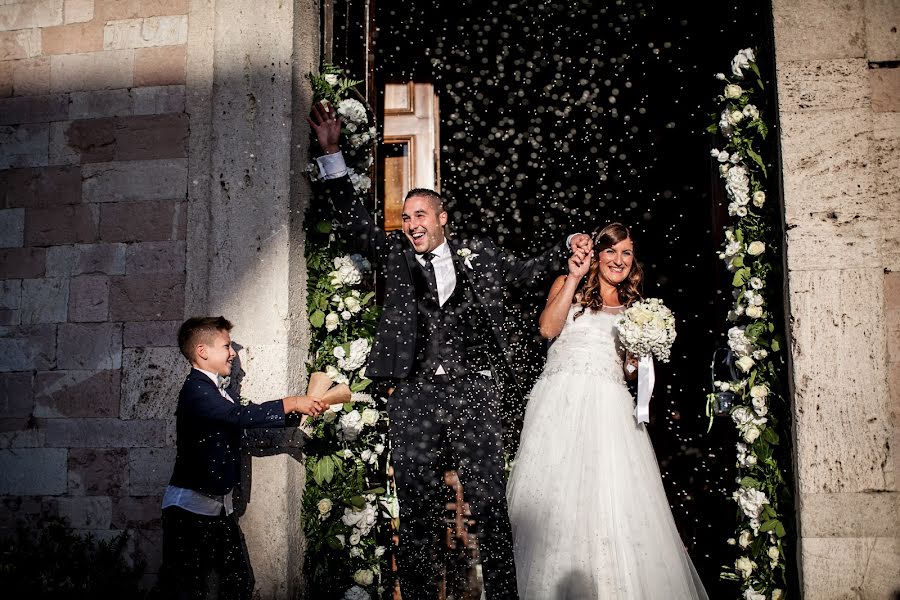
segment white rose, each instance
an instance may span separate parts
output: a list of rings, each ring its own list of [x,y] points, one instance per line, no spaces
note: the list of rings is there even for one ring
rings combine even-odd
[[[743,439],[749,443],[754,442],[759,436],[761,432],[758,427],[752,425],[747,428],[743,435]]]
[[[356,530],[350,535],[349,542],[351,546],[355,546],[359,544],[361,540],[361,536],[360,531]]]
[[[750,394],[752,398],[766,398],[769,393],[768,387],[765,385],[753,385],[750,390]]]
[[[760,241],[754,241],[749,244],[747,251],[751,256],[758,256],[762,254],[765,250],[765,244]]]
[[[742,111],[744,115],[748,117],[752,120],[755,120],[759,118],[759,112],[756,106],[752,104],[747,104]]]
[[[753,193],[752,199],[754,206],[760,208],[764,205],[766,198],[765,192],[761,191],[758,191]]]
[[[728,538],[726,541],[727,544],[732,546],[736,544],[736,540],[733,538]]]
[[[324,79],[330,86],[334,86],[338,84],[339,80],[338,76],[335,74],[326,74],[325,76],[324,74]]]
[[[760,290],[764,286],[762,279],[758,277],[751,277],[749,281],[751,288],[755,290]]]
[[[381,443],[377,443],[374,448],[374,452],[379,455],[383,453],[385,449],[385,445]]]
[[[771,598],[771,600],[782,600],[783,596],[783,591],[777,588],[772,591]]]
[[[755,360],[759,360],[763,359],[767,357],[768,353],[765,349],[760,349],[755,351],[754,351],[752,356]]]
[[[767,553],[770,560],[775,561],[779,559],[780,554],[777,546],[770,546]]]
[[[368,449],[364,449],[360,455],[361,460],[364,462],[369,462],[372,456],[372,451]]]
[[[343,310],[341,314],[341,318],[345,320],[350,320],[352,317],[352,313],[348,310]]]
[[[362,413],[361,418],[362,423],[369,426],[373,425],[378,422],[379,416],[378,411],[370,408],[365,408]]]
[[[352,441],[356,440],[363,426],[360,413],[356,410],[354,410],[341,416],[339,423],[339,436],[346,441]]]
[[[744,600],[766,600],[765,595],[757,591],[751,587],[744,591]]]
[[[375,550],[375,556],[378,557],[382,556],[386,551],[386,548],[383,546],[377,546]]]
[[[718,80],[724,80],[726,79],[725,74],[720,72],[715,74],[715,78]]]
[[[729,84],[725,86],[724,96],[729,99],[736,99],[740,97],[743,93],[743,89],[739,85],[735,84]]]
[[[736,361],[736,365],[742,372],[746,373],[751,370],[755,363],[753,359],[749,356],[742,356]]]
[[[321,515],[327,515],[332,510],[333,504],[331,500],[327,498],[323,498],[317,503],[317,507]]]
[[[346,357],[346,353],[345,349],[341,346],[337,346],[333,349],[332,353],[335,358],[342,359]]]
[[[345,299],[344,302],[347,309],[352,313],[358,313],[362,308],[359,300],[352,296]]]
[[[374,580],[374,576],[371,570],[366,569],[362,569],[355,572],[353,576],[354,581],[358,584],[363,586],[367,586],[372,584]]]
[[[726,164],[721,164],[720,163],[719,168],[720,175],[726,175],[730,168],[730,165]]]
[[[735,562],[735,567],[741,574],[744,579],[748,579],[751,575],[753,571],[756,567],[756,563],[746,557],[739,557]]]
[[[742,218],[747,216],[748,212],[748,209],[744,206],[739,206],[735,208],[735,215]]]
[[[343,455],[345,459],[349,459],[353,457],[354,455],[352,451],[348,449],[344,449],[343,451]]]
[[[747,307],[746,312],[747,316],[754,319],[760,319],[763,315],[763,309],[759,306],[754,305]]]
[[[363,551],[360,547],[356,546],[357,547],[352,547],[350,550],[350,556],[353,557],[360,557],[363,555]]]
[[[332,365],[327,365],[325,371],[328,376],[333,382],[338,384],[343,383],[349,384],[349,379],[339,370]],[[339,407],[342,405],[335,405]]]
[[[741,111],[736,110],[729,113],[727,118],[730,125],[735,125],[739,123],[743,120],[744,116]]]
[[[749,454],[746,458],[745,462],[746,462],[747,466],[754,466],[757,464],[757,460],[758,460],[755,455]]]
[[[325,318],[325,324],[326,330],[330,332],[335,330],[338,326],[339,322],[339,318],[336,313],[330,312]]]
[[[752,540],[752,534],[747,530],[742,530],[739,536],[738,543],[740,547],[746,549],[751,544]]]

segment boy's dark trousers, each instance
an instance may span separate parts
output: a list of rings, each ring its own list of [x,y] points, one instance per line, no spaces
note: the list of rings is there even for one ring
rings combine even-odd
[[[224,511],[215,517],[192,513],[176,506],[170,506],[162,510],[163,548],[163,560],[160,572],[158,589],[160,598],[184,600],[215,598],[222,600],[246,600],[251,597],[254,581],[243,537],[234,514],[226,515]]]

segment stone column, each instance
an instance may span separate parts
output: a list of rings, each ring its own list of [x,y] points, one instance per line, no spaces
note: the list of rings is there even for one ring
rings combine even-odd
[[[191,121],[186,311],[190,314],[223,314],[236,325],[232,333],[244,374],[240,382],[240,394],[257,402],[303,392],[305,380],[304,362],[308,335],[306,327],[302,219],[291,219],[292,213],[301,215],[309,194],[307,182],[293,174],[305,166],[308,129],[303,118],[311,104],[304,75],[318,63],[318,7],[315,2],[266,0],[250,3],[243,0],[192,1],[188,59],[187,103]],[[263,598],[293,598],[299,588],[303,561],[300,508],[305,473],[298,453],[272,448],[247,461],[241,521],[256,578],[257,590]]]
[[[890,598],[900,587],[900,497],[897,478],[896,432],[888,386],[889,373],[888,338],[897,346],[896,248],[898,213],[897,114],[875,108],[876,85],[870,82],[875,61],[898,59],[898,6],[895,1],[830,3],[822,0],[777,0],[773,2],[782,148],[792,386],[801,591],[804,598]],[[892,284],[895,298],[885,297]]]

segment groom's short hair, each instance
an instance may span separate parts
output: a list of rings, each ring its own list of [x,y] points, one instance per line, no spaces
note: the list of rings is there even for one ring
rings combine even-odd
[[[435,207],[437,213],[439,214],[445,210],[444,208],[443,199],[436,191],[426,188],[414,188],[407,193],[403,202],[413,197],[423,197],[429,199]]]

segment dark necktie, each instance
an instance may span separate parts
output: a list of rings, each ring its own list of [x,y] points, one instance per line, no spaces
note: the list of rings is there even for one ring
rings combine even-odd
[[[433,266],[432,262],[436,255],[436,254],[429,252],[422,255],[424,263],[423,267],[429,287],[429,289],[436,303],[440,304],[437,288],[437,284],[434,266]]]

